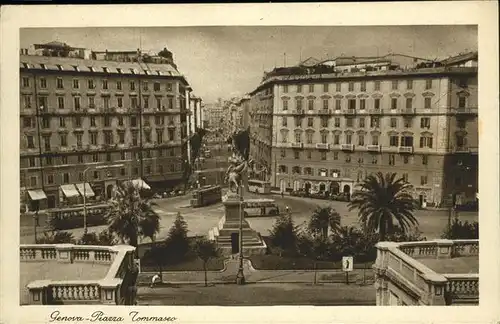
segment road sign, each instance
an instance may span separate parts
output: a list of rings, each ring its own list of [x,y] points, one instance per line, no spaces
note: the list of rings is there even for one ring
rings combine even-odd
[[[349,272],[353,271],[353,257],[351,256],[344,256],[342,259],[342,270],[345,272]]]

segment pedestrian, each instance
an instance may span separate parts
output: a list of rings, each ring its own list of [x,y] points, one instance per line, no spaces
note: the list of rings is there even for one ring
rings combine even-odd
[[[152,289],[157,281],[160,281],[160,277],[159,274],[155,274],[152,278],[151,284],[150,286]]]
[[[284,193],[285,192],[281,191],[281,197],[284,198]]]

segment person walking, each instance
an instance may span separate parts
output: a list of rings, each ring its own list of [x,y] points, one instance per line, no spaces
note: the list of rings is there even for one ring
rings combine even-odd
[[[156,282],[161,281],[159,274],[155,274],[152,278],[150,286],[151,288],[155,288],[154,287],[156,283]]]
[[[281,197],[284,198],[284,193],[285,192],[281,191]]]

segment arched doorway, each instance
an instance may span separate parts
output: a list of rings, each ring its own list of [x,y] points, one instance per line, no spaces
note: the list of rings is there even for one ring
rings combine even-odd
[[[311,188],[311,184],[310,182],[306,182],[304,186],[304,187],[306,194],[309,194]]]
[[[340,190],[340,185],[336,182],[332,181],[330,184],[330,193],[335,194],[339,194]]]
[[[294,191],[298,191],[300,188],[300,182],[296,180],[297,181],[294,181],[293,185],[293,189]]]
[[[320,192],[324,192],[326,189],[326,185],[324,183],[320,183],[319,186],[319,190]]]
[[[111,184],[107,186],[106,191],[106,198],[109,199],[112,197],[114,186]]]
[[[350,194],[350,191],[351,189],[349,185],[344,185],[343,189],[343,193],[348,194]]]

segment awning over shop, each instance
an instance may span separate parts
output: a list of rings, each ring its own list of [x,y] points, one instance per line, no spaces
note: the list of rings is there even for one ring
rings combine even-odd
[[[40,200],[47,199],[47,197],[45,193],[42,189],[36,189],[34,190],[28,190],[28,193],[31,199],[31,200],[35,201]]]
[[[75,185],[82,196],[84,195],[84,184],[85,186],[85,195],[87,198],[90,197],[94,197],[95,195],[89,183],[79,183]]]
[[[74,184],[68,184],[66,185],[61,185],[60,187],[63,193],[66,198],[71,198],[80,196],[80,195]]]
[[[151,188],[145,181],[140,178],[132,180],[131,181],[132,183],[136,188],[150,190]]]

